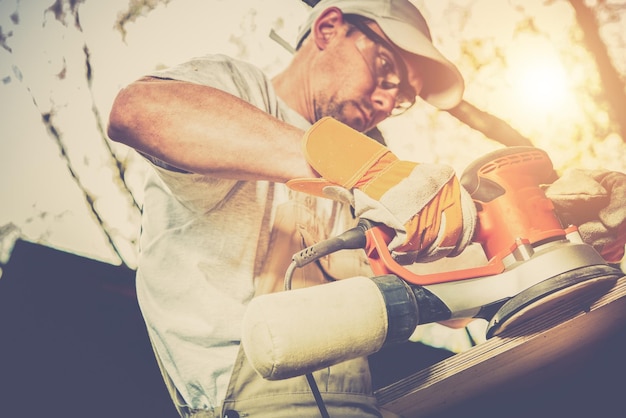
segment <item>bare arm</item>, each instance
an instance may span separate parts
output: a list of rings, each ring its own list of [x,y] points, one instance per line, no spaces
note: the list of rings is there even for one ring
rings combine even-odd
[[[281,121],[240,99],[214,88],[180,81],[144,78],[131,84],[120,92],[114,102],[109,120],[108,134],[111,139],[158,158],[176,167],[192,172],[225,178],[247,180],[267,180],[283,182],[293,178],[316,176],[306,162],[302,153],[300,140],[304,132]]]

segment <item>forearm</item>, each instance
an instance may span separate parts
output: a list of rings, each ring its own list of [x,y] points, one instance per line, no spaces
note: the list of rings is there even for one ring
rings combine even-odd
[[[300,140],[304,132],[281,121],[242,100],[214,88],[178,81],[146,78],[131,84],[120,92],[114,102],[109,120],[108,135],[112,140],[123,143],[184,170],[223,178],[265,180],[284,182],[292,178],[314,176],[302,153]]]

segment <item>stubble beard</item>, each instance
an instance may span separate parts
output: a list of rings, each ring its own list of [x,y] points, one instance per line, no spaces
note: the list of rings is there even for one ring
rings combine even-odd
[[[357,123],[346,115],[346,109],[348,106],[353,107],[358,107],[358,103],[354,100],[342,101],[338,101],[333,98],[323,97],[324,100],[316,102],[315,108],[316,120],[318,120],[326,116],[331,117],[359,131],[363,131],[366,127],[361,123]]]

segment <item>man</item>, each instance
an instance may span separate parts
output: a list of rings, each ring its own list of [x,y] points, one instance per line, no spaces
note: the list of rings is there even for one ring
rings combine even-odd
[[[318,416],[326,407],[331,417],[381,417],[373,395],[367,359],[354,359],[314,374],[322,393],[323,405],[317,404],[305,377],[269,382],[258,377],[239,348],[241,319],[252,296],[280,289],[291,254],[309,244],[348,228],[360,216],[394,227],[398,237],[389,247],[398,255],[435,259],[460,252],[472,236],[475,210],[448,167],[398,161],[380,145],[369,143],[358,132],[368,132],[385,119],[410,107],[418,96],[441,109],[454,107],[462,97],[464,83],[457,69],[433,47],[425,20],[408,0],[323,0],[312,10],[299,35],[299,47],[288,67],[271,81],[254,66],[222,56],[202,57],[136,81],[120,92],[110,113],[109,136],[140,151],[154,167],[146,182],[137,288],[141,308],[166,381],[181,416],[213,417],[224,416],[283,417]],[[361,255],[343,255],[303,269],[293,286],[307,286],[369,272]],[[349,160],[333,151],[338,140],[354,151]],[[405,187],[419,192],[406,202]],[[336,196],[336,201],[310,196]]]

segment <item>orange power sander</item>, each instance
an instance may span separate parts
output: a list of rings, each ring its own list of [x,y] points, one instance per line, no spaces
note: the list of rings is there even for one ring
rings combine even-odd
[[[483,248],[486,262],[483,266],[423,275],[417,274],[397,262],[387,249],[393,235],[392,229],[363,220],[354,228],[338,236],[312,246],[294,255],[291,266],[285,277],[285,288],[289,290],[292,271],[338,250],[365,249],[375,277],[356,277],[318,286],[260,296],[251,301],[245,317],[242,344],[253,366],[265,379],[274,380],[305,374],[349,359],[374,353],[385,345],[407,341],[418,325],[457,319],[481,318],[488,321],[487,338],[515,328],[515,324],[532,319],[556,304],[576,295],[588,295],[590,302],[608,291],[624,273],[612,267],[589,245],[584,243],[574,225],[563,226],[541,186],[557,179],[551,160],[544,151],[531,147],[510,147],[490,153],[472,163],[461,176],[461,183],[471,195],[477,207],[478,224],[473,241]]]

